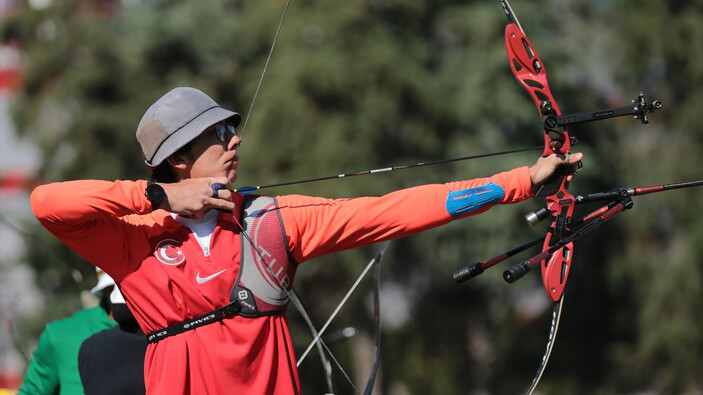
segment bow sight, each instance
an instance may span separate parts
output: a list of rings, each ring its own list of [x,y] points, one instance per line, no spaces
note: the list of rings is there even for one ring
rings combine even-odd
[[[636,119],[638,119],[645,125],[649,124],[648,114],[663,107],[662,102],[657,100],[650,102],[646,101],[644,93],[640,93],[637,98],[632,100],[632,105],[617,108],[575,113],[570,114],[556,115],[550,101],[546,100],[541,103],[540,108],[542,115],[542,122],[545,129],[557,131],[562,127],[569,125],[595,121],[616,117],[631,115]]]

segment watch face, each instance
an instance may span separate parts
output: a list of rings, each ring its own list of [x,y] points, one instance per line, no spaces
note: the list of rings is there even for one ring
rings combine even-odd
[[[161,203],[166,199],[166,195],[164,189],[160,185],[156,184],[149,184],[146,189],[146,195],[149,200],[154,204]]]

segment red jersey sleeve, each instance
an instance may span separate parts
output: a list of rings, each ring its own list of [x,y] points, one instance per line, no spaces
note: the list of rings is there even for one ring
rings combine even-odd
[[[296,261],[301,262],[319,256],[334,252],[363,246],[416,233],[445,224],[456,218],[447,210],[447,200],[450,193],[488,185],[495,185],[503,189],[502,196],[488,204],[459,217],[474,215],[485,211],[496,204],[516,203],[532,197],[529,170],[526,166],[509,171],[497,174],[489,178],[484,178],[440,184],[425,185],[396,191],[380,197],[365,197],[345,199],[330,199],[291,195],[277,197],[291,253]]]
[[[32,193],[30,199],[35,216],[50,232],[85,259],[102,268],[118,282],[135,268],[125,267],[130,249],[137,252],[141,248],[149,248],[143,238],[135,237],[138,227],[130,226],[130,221],[125,219],[132,214],[143,214],[152,212],[150,203],[144,196],[147,181],[117,181],[113,182],[93,180],[79,180],[43,185],[36,188]],[[135,221],[144,221],[138,216],[132,216]]]

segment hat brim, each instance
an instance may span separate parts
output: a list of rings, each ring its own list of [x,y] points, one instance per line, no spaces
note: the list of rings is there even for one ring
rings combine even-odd
[[[98,282],[96,286],[92,288],[90,292],[93,294],[95,294],[100,291],[104,290],[104,289],[109,286],[115,285],[114,281],[110,276],[106,274],[101,274],[103,275],[98,276]]]
[[[155,167],[162,163],[164,160],[197,137],[208,128],[217,123],[227,119],[232,118],[237,127],[241,120],[241,114],[227,110],[220,107],[214,107],[204,112],[177,131],[171,134],[161,145],[157,150],[151,161],[145,161],[151,167]]]
[[[110,302],[114,304],[116,304],[120,303],[125,304],[126,302],[121,292],[117,286],[115,287],[114,287],[110,295]]]

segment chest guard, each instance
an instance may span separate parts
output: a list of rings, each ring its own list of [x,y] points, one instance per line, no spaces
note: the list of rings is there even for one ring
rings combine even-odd
[[[148,342],[155,343],[167,337],[175,335],[237,315],[252,318],[275,314],[283,314],[288,306],[293,280],[297,265],[290,257],[287,241],[275,198],[263,196],[247,195],[243,201],[241,220],[243,231],[241,235],[241,250],[239,274],[230,292],[230,304],[194,318],[165,328],[152,331],[147,336]]]
[[[242,306],[238,314],[247,317],[256,317],[266,315],[284,313],[289,303],[289,297],[297,265],[290,257],[287,241],[275,198],[266,196],[246,195],[243,202],[241,222],[245,234],[241,234],[241,247],[240,268],[238,277],[230,293],[230,302],[237,302]]]

